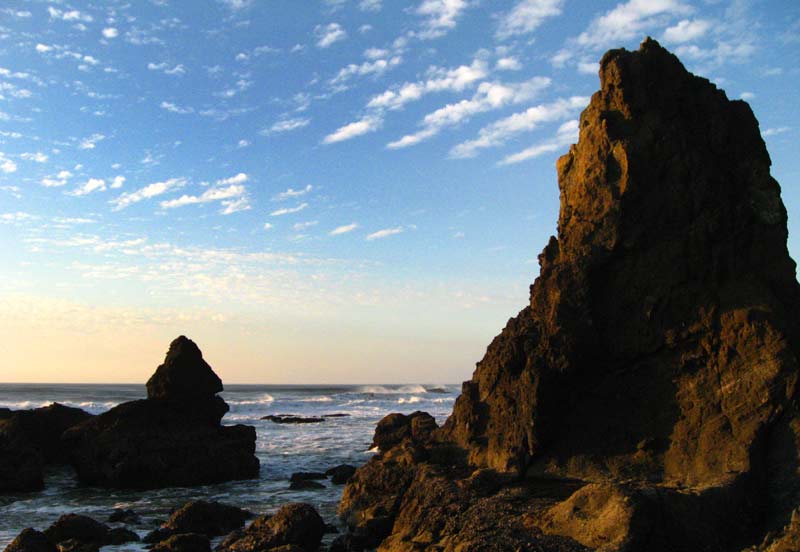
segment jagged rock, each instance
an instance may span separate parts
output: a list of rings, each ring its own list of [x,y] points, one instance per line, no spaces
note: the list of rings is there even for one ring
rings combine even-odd
[[[325,530],[325,523],[313,507],[307,504],[299,503],[293,503],[282,506],[274,516],[261,516],[251,523],[246,530],[230,539],[226,539],[217,549],[221,552],[257,552],[293,544],[306,552],[314,552],[318,548]]]
[[[203,358],[200,350],[194,342],[184,336],[180,336],[171,343],[163,364],[159,366],[146,384],[149,399],[200,399],[212,397],[223,390],[222,381]]]
[[[59,552],[99,552],[101,547],[98,544],[94,543],[83,542],[76,539],[69,539],[65,541],[59,542],[57,548]]]
[[[88,412],[54,403],[52,405],[31,410],[22,410],[16,411],[4,409],[0,413],[0,493],[38,490],[43,487],[43,469],[46,464],[60,464],[66,462],[66,454],[61,445],[60,438],[65,430],[91,417]]]
[[[172,513],[167,521],[158,529],[150,533],[145,537],[145,541],[150,543],[163,541],[176,534],[192,533],[205,535],[211,537],[225,535],[244,526],[245,520],[253,514],[241,508],[217,502],[199,500],[188,502]]]
[[[636,52],[613,50],[600,63],[601,87],[580,117],[580,140],[557,163],[561,204],[557,232],[539,257],[540,274],[531,288],[530,302],[493,340],[442,429],[425,428],[420,439],[397,414],[380,422],[375,441],[381,452],[360,468],[345,489],[339,512],[354,532],[386,552],[433,548],[444,551],[468,550],[739,551],[749,546],[791,548],[795,530],[789,517],[800,502],[800,415],[797,404],[800,349],[800,289],[787,248],[786,213],[755,118],[745,101],[731,101],[708,80],[689,74],[676,57],[648,38]]]
[[[50,542],[44,534],[31,528],[26,528],[5,548],[4,552],[58,552],[57,547]]]
[[[432,431],[437,428],[435,420],[429,413],[417,411],[409,415],[397,413],[387,415],[379,421],[374,434],[372,445],[382,451],[388,450],[409,437],[415,442],[424,442],[428,440]]]
[[[260,465],[255,455],[255,428],[243,425],[223,426],[219,423],[229,407],[215,392],[222,389],[221,384],[193,342],[181,336],[172,343],[164,363],[148,381],[148,399],[124,403],[65,432],[62,438],[80,480],[88,484],[113,487],[146,489],[173,486],[189,486],[257,477]],[[195,376],[197,380],[196,390],[192,383]]]
[[[210,552],[211,548],[209,539],[205,534],[185,533],[171,536],[155,545],[150,552]]]
[[[345,484],[352,477],[356,470],[356,467],[348,464],[342,464],[326,470],[325,475],[331,477],[331,483],[338,485]]]

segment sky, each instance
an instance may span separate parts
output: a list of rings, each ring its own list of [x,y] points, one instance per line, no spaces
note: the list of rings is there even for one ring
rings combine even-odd
[[[555,161],[577,138],[577,118],[598,86],[597,62],[608,48],[635,48],[649,34],[678,55],[689,70],[709,78],[730,97],[748,101],[759,120],[790,217],[790,253],[800,258],[800,160],[796,154],[800,113],[800,2],[781,0],[408,0],[244,0],[2,1],[0,15],[0,382],[144,382],[161,361],[171,339],[183,333],[196,341],[225,383],[450,383],[468,379],[492,338],[528,302],[528,288],[538,273],[537,256],[557,227],[558,195]]]

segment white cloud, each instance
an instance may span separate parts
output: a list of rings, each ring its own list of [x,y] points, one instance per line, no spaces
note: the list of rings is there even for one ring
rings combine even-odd
[[[395,235],[403,232],[404,228],[401,226],[398,227],[390,228],[380,230],[370,234],[365,238],[369,241],[385,238],[389,236]]]
[[[347,32],[337,23],[332,23],[323,26],[319,24],[315,29],[315,33],[317,37],[317,46],[321,48],[326,48],[339,41],[344,40],[347,36]]]
[[[244,9],[248,7],[252,4],[252,0],[221,0],[222,3],[231,10],[236,11]]]
[[[81,186],[67,193],[67,195],[76,196],[82,196],[87,195],[93,192],[104,191],[107,189],[104,179],[91,178]]]
[[[283,208],[273,211],[269,216],[280,216],[288,214],[296,213],[302,211],[308,207],[308,203],[302,203],[296,207],[290,208]]]
[[[185,107],[179,106],[171,102],[162,101],[160,105],[161,109],[174,113],[181,114],[189,114],[194,112],[194,109],[191,107]]]
[[[41,180],[41,185],[48,187],[59,187],[63,186],[67,184],[69,179],[73,176],[71,172],[67,170],[62,170],[54,177],[46,177]]]
[[[699,19],[693,20],[683,19],[673,26],[669,27],[664,31],[663,40],[668,43],[682,43],[691,41],[704,36],[711,26],[709,21]]]
[[[496,69],[499,70],[516,71],[521,70],[522,66],[516,57],[504,57],[497,60],[496,65]]]
[[[171,66],[165,62],[157,63],[150,62],[147,66],[147,70],[162,72],[167,75],[182,75],[186,73],[186,68],[182,64],[178,64]]]
[[[246,173],[239,173],[234,176],[216,181],[213,187],[209,188],[199,195],[183,195],[175,199],[163,201],[159,205],[165,209],[175,208],[195,204],[200,204],[219,201],[223,206],[222,214],[230,214],[251,208],[247,194],[247,189],[243,184],[250,179]]]
[[[402,56],[395,56],[385,59],[377,59],[373,61],[366,61],[360,64],[351,64],[341,69],[336,76],[331,81],[332,84],[338,84],[343,82],[353,76],[362,76],[372,74],[380,75],[390,68],[399,65],[402,61]]]
[[[309,221],[296,223],[291,227],[295,231],[302,231],[315,226],[318,225],[318,221]]]
[[[124,184],[126,180],[127,179],[123,176],[119,175],[114,177],[110,186],[111,189],[117,189],[121,188]]]
[[[562,14],[563,0],[521,0],[501,19],[497,33],[498,38],[504,39],[512,36],[530,33],[539,27],[546,19]]]
[[[99,133],[95,133],[89,137],[83,139],[79,144],[79,148],[87,150],[95,149],[97,143],[105,139],[107,137],[104,135]]]
[[[37,218],[37,217],[28,213],[17,211],[19,212],[13,212],[0,214],[0,223],[17,223]]]
[[[417,34],[421,39],[431,39],[439,37],[456,27],[457,20],[468,5],[467,0],[425,0],[416,8],[416,13],[425,18],[422,31]]]
[[[153,183],[132,192],[124,193],[118,197],[110,201],[116,211],[124,209],[138,202],[158,196],[174,189],[183,187],[187,181],[185,178],[173,178],[165,181]]]
[[[50,52],[53,48],[50,46],[41,43],[37,43],[35,47],[35,50],[40,53],[45,53]]]
[[[9,159],[5,158],[3,153],[0,151],[0,172],[8,174],[12,173],[17,171],[17,166],[15,162]]]
[[[416,133],[404,136],[398,140],[386,144],[389,149],[399,149],[414,145],[439,133],[443,128],[461,123],[476,114],[527,101],[533,98],[542,90],[550,85],[550,79],[546,77],[535,77],[525,82],[508,84],[487,82],[481,83],[472,98],[449,104],[425,116],[422,129]]]
[[[221,202],[224,208],[220,212],[220,214],[225,215],[229,215],[234,213],[251,209],[251,205],[247,196],[243,196],[238,198],[229,200],[224,200]]]
[[[756,96],[754,92],[745,91],[740,94],[740,99],[747,101],[753,100]]]
[[[693,8],[677,0],[631,0],[618,5],[608,12],[594,20],[589,26],[587,30],[578,36],[577,43],[583,46],[598,47],[596,48],[611,46],[640,36],[644,29],[654,25],[654,17],[662,15],[677,15],[690,13]]]
[[[352,231],[358,228],[358,223],[350,223],[352,224],[343,225],[336,228],[329,233],[331,236],[344,234]]]
[[[282,120],[275,123],[268,129],[263,130],[261,133],[266,135],[270,134],[274,134],[292,131],[305,127],[310,123],[310,119],[306,118],[292,118]]]
[[[103,28],[102,33],[103,37],[107,39],[112,39],[117,37],[118,35],[118,30],[113,27]]]
[[[332,133],[324,137],[323,144],[330,144],[348,140],[361,135],[376,131],[382,124],[382,118],[373,115],[369,115],[357,121],[342,126]]]
[[[70,22],[75,21],[92,22],[93,18],[91,15],[83,13],[77,10],[61,10],[51,6],[48,9],[49,18],[54,19],[59,19]]]
[[[309,193],[314,189],[313,185],[309,184],[303,188],[296,190],[292,188],[289,188],[285,191],[277,194],[273,197],[273,201],[282,201],[288,199],[299,197],[303,196]]]
[[[553,152],[577,141],[578,140],[579,124],[577,120],[571,120],[561,125],[552,139],[546,142],[540,143],[514,154],[506,156],[499,164],[504,165],[512,164],[521,162],[538,157],[547,153]]]
[[[359,3],[359,10],[364,11],[377,12],[381,10],[382,6],[382,0],[361,0]]]
[[[44,163],[48,161],[49,157],[45,154],[41,152],[30,153],[26,152],[19,155],[21,159],[32,161],[39,163]]]
[[[245,148],[250,146],[251,142],[250,141],[245,139],[242,139],[238,141],[237,146],[239,148]]]
[[[792,127],[785,126],[780,127],[774,127],[765,129],[762,133],[762,136],[766,137],[781,134],[790,131]]]
[[[551,103],[537,105],[499,120],[481,129],[478,138],[461,143],[450,150],[451,157],[460,158],[474,157],[481,149],[499,146],[511,137],[520,133],[532,131],[543,123],[551,122],[566,118],[585,108],[589,101],[588,97],[575,96],[567,99],[560,99]]]
[[[446,69],[434,67],[429,69],[426,81],[408,82],[373,97],[366,107],[376,109],[382,108],[399,109],[407,103],[418,100],[426,94],[434,92],[449,91],[461,91],[476,82],[488,76],[488,67],[486,61],[476,58],[471,65],[462,65],[453,69]]]
[[[265,230],[269,230],[273,228],[273,226],[271,223],[267,222],[265,224],[264,222],[263,229]]]

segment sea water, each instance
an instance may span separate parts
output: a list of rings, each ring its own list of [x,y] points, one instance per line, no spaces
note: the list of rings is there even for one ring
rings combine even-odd
[[[327,523],[336,524],[336,510],[343,488],[324,480],[325,490],[289,491],[289,476],[298,471],[322,471],[343,463],[361,466],[375,452],[369,450],[376,423],[385,415],[394,412],[410,413],[416,410],[428,411],[441,425],[451,411],[460,386],[458,385],[351,385],[321,386],[229,385],[221,395],[231,407],[222,422],[227,425],[242,423],[255,426],[257,433],[256,453],[261,463],[259,479],[195,487],[141,491],[113,490],[79,485],[70,467],[51,468],[46,472],[45,489],[40,492],[0,496],[0,551],[26,526],[44,530],[63,513],[86,514],[104,522],[114,508],[132,509],[142,517],[142,524],[127,526],[142,536],[162,523],[173,509],[192,499],[217,500],[245,508],[257,514],[273,512],[283,504],[298,501],[307,502],[316,507]],[[0,406],[15,409],[35,408],[57,402],[99,414],[122,402],[145,398],[146,391],[143,385],[88,385],[0,384]],[[271,414],[290,414],[302,416],[320,416],[328,414],[348,414],[343,417],[326,418],[322,423],[298,424],[277,424],[260,418]],[[143,544],[127,544],[103,550],[144,550]]]

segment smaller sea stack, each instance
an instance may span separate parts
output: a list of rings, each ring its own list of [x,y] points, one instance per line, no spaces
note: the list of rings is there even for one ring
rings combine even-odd
[[[148,399],[122,403],[109,411],[71,429],[64,434],[63,440],[79,479],[86,484],[122,488],[158,488],[172,486],[190,486],[257,477],[260,461],[254,456],[256,435],[254,427],[244,425],[224,426],[220,423],[229,406],[216,394],[223,390],[222,382],[205,360],[196,343],[181,335],[171,343],[164,362],[147,382]]]

